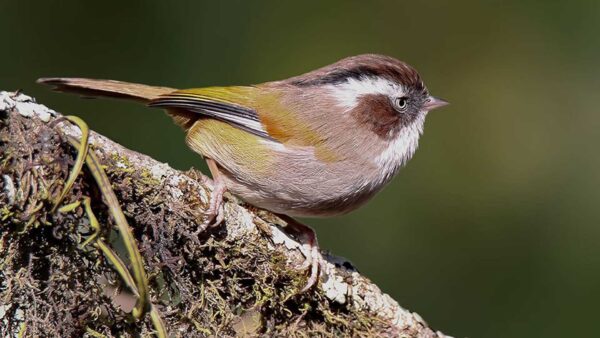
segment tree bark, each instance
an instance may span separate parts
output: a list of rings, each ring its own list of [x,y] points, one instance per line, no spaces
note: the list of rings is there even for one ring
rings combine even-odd
[[[300,293],[308,274],[296,268],[304,259],[298,241],[286,234],[282,221],[270,213],[245,204],[228,195],[224,206],[225,222],[218,227],[205,229],[200,228],[211,187],[201,182],[198,171],[181,172],[142,154],[127,149],[92,131],[90,138],[91,149],[102,163],[129,223],[144,261],[144,267],[149,280],[151,301],[160,313],[170,337],[237,336],[364,336],[445,337],[442,333],[431,330],[420,316],[401,307],[342,258],[327,255],[318,285],[305,293]],[[60,193],[74,164],[76,150],[67,141],[66,136],[80,137],[79,129],[68,123],[53,123],[60,115],[21,93],[0,92],[0,336],[102,336],[111,337],[150,336],[154,330],[150,319],[133,320],[130,312],[135,300],[105,256],[93,245],[82,245],[91,232],[89,218],[83,207],[73,204],[86,196],[91,198],[93,210],[103,228],[102,236],[124,262],[128,261],[120,239],[98,188],[88,170],[83,169],[62,205],[72,205],[72,210],[52,212],[53,202]]]

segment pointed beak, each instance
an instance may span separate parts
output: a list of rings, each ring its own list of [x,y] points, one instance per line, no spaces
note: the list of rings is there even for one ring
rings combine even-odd
[[[431,110],[445,106],[449,104],[450,103],[446,101],[432,96],[429,96],[424,105],[424,110],[430,111]]]

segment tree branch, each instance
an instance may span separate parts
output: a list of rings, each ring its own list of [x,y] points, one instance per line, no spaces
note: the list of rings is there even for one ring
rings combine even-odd
[[[293,267],[303,261],[299,243],[281,230],[282,221],[268,212],[260,210],[229,197],[224,206],[225,223],[217,228],[203,230],[199,228],[211,188],[202,184],[197,171],[180,172],[139,153],[127,149],[92,131],[90,139],[91,148],[103,164],[131,227],[144,260],[152,302],[159,310],[170,336],[368,336],[445,337],[442,333],[432,331],[419,315],[404,309],[340,257],[327,256],[319,285],[306,293],[298,294],[306,280],[306,273]],[[153,329],[150,319],[134,321],[129,313],[135,300],[111,265],[96,247],[82,244],[91,232],[89,219],[78,203],[85,195],[91,197],[94,213],[105,230],[102,235],[124,262],[128,261],[98,188],[88,171],[82,171],[62,205],[70,204],[72,210],[51,213],[52,203],[60,193],[74,163],[75,151],[66,140],[67,135],[79,138],[80,130],[67,123],[52,124],[60,115],[23,94],[0,92],[0,336],[121,336],[150,335]]]

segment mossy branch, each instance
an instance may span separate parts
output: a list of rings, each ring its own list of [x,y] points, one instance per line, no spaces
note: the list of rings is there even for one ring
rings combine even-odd
[[[139,153],[129,150],[92,131],[90,135],[91,149],[103,165],[135,237],[149,282],[151,302],[158,308],[170,337],[235,336],[365,336],[444,337],[440,332],[433,332],[417,314],[404,309],[340,257],[327,256],[319,285],[306,293],[299,293],[306,280],[305,272],[293,268],[303,260],[299,243],[284,232],[277,217],[230,198],[225,203],[225,223],[214,229],[198,231],[211,189],[199,181],[197,171],[180,172]],[[151,318],[135,321],[130,313],[136,300],[97,247],[82,245],[93,231],[81,201],[88,198],[104,231],[100,236],[123,258],[126,252],[114,229],[114,224],[90,173],[84,170],[66,196],[62,212],[52,212],[53,203],[61,192],[75,161],[75,150],[68,142],[69,137],[80,138],[79,130],[67,124],[49,124],[60,115],[23,94],[0,91],[0,336],[86,336],[91,337],[148,336],[153,333]]]

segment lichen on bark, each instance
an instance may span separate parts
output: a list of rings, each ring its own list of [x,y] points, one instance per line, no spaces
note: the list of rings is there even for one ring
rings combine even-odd
[[[92,133],[91,148],[102,162],[131,227],[144,260],[153,304],[158,307],[171,337],[235,336],[370,336],[443,337],[441,333],[432,331],[418,315],[402,308],[342,259],[328,255],[318,286],[305,293],[299,293],[306,280],[306,273],[295,268],[303,259],[298,242],[281,230],[282,222],[275,216],[229,197],[224,207],[225,223],[213,229],[200,229],[210,188],[200,183],[198,171],[179,172],[144,155],[128,150],[100,135]],[[130,314],[134,299],[103,255],[93,245],[81,246],[91,231],[89,221],[80,205],[68,212],[51,212],[52,202],[60,192],[74,162],[75,150],[65,140],[65,135],[78,136],[78,130],[66,124],[49,125],[60,115],[22,94],[0,92],[0,336],[102,336],[111,337],[150,336],[153,329],[149,319],[134,321]],[[120,256],[125,257],[118,235],[97,187],[85,169],[78,177],[64,204],[75,203],[87,195],[91,198],[94,211],[104,229],[102,235]]]

